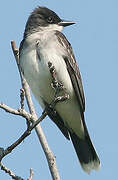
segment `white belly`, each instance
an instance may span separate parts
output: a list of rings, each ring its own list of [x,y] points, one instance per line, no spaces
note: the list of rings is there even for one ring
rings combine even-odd
[[[21,66],[24,72],[24,75],[32,91],[36,98],[39,102],[43,109],[44,105],[42,99],[46,101],[47,103],[51,103],[51,102],[54,97],[54,90],[51,85],[51,75],[49,71],[48,62],[50,61],[54,66],[56,70],[58,80],[63,84],[66,89],[66,90],[69,95],[69,99],[63,102],[58,102],[55,108],[62,118],[67,125],[72,129],[80,136],[83,134],[83,127],[81,119],[80,111],[78,103],[76,99],[73,87],[71,81],[70,77],[67,70],[66,65],[63,59],[64,58],[60,59],[56,52],[53,52],[54,56],[52,56],[52,50],[48,51],[48,55],[45,49],[43,53],[42,51],[40,54],[41,61],[38,57],[35,50],[33,50],[28,52],[24,52],[24,53],[21,58],[22,62],[21,61]]]

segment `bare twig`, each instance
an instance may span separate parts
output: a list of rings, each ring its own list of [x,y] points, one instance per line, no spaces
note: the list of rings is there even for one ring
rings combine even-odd
[[[24,109],[24,102],[25,92],[23,88],[20,89],[20,94],[21,102],[20,100],[21,108],[22,109]]]
[[[35,121],[32,125],[28,127],[26,131],[22,134],[20,138],[17,140],[11,145],[3,151],[2,152],[1,154],[0,152],[0,162],[3,158],[4,157],[8,154],[11,153],[12,150],[22,142],[23,142],[23,141],[26,137],[30,135],[30,134],[33,129],[34,128],[35,128],[37,124],[45,118],[47,114],[45,111],[44,111],[38,120],[38,122],[38,123],[36,123],[37,121]]]
[[[12,179],[17,180],[25,180],[19,176],[18,176],[14,173],[12,172],[14,171],[12,171],[6,167],[6,166],[1,163],[0,162],[1,171],[2,169],[5,173],[10,174],[8,175],[12,177]],[[33,170],[34,169],[30,168],[30,175],[28,179],[26,180],[32,180],[33,178],[34,172],[33,174]]]
[[[11,170],[6,167],[1,163],[0,164],[1,170],[2,170],[6,173],[10,175],[12,178],[12,179],[17,180],[24,180],[24,179],[20,177],[15,175]]]
[[[0,103],[0,108],[6,111],[7,112],[12,114],[21,116],[29,119],[30,117],[31,119],[31,114],[27,112],[23,109],[19,109],[17,110],[10,107],[2,103]]]
[[[33,170],[34,169],[30,168],[30,177],[26,180],[32,180],[33,178],[34,172],[33,174]]]
[[[6,111],[7,112],[8,112],[15,115],[20,115],[20,112],[19,111],[8,106],[2,103],[0,103],[0,108]]]

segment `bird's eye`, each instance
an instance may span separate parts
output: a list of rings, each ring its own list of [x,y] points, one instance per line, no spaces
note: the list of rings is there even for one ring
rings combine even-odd
[[[53,23],[53,17],[51,16],[50,17],[49,16],[47,20],[49,23]]]

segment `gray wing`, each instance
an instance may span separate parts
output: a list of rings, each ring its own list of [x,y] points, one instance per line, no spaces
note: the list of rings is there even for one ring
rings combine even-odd
[[[57,37],[59,42],[63,47],[67,53],[67,55],[63,57],[66,63],[69,74],[73,85],[76,96],[81,109],[82,115],[85,110],[85,101],[83,88],[82,83],[81,77],[80,73],[79,68],[75,59],[71,45],[66,38],[61,32],[57,31],[56,30],[55,34]]]
[[[96,169],[99,167],[100,161],[92,143],[86,126],[84,118],[85,104],[84,92],[83,91],[82,82],[80,73],[79,68],[77,65],[73,52],[71,45],[66,38],[61,32],[56,31],[56,36],[57,36],[59,41],[65,50],[67,54],[67,55],[63,57],[67,66],[68,72],[70,76],[71,81],[73,85],[76,96],[78,101],[78,105],[80,106],[81,110],[81,115],[84,128],[84,140],[82,137],[82,140],[79,136],[78,137],[74,131],[69,131],[70,136],[76,152],[79,160],[80,160],[81,165],[86,172],[88,168],[89,169]],[[87,168],[87,169],[85,168],[86,166]],[[92,167],[91,165],[92,163]],[[89,166],[90,164],[90,168]]]

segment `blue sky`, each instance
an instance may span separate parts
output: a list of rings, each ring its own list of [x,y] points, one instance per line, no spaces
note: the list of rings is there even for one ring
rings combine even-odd
[[[81,71],[82,77],[86,100],[86,109],[85,116],[90,135],[99,155],[101,162],[101,169],[97,172],[93,172],[89,175],[85,174],[82,170],[79,163],[73,148],[72,143],[66,140],[54,124],[47,117],[41,124],[53,153],[55,154],[61,179],[65,180],[70,179],[86,179],[97,180],[105,178],[109,180],[118,178],[117,172],[118,148],[117,136],[118,138],[118,117],[117,113],[118,105],[118,79],[118,0],[90,0],[60,1],[48,0],[44,2],[36,0],[22,0],[18,1],[14,0],[10,1],[5,0],[1,2],[0,9],[0,38],[1,42],[0,49],[0,80],[1,84],[0,89],[0,101],[1,101],[15,108],[19,108],[19,97],[21,85],[19,76],[13,55],[10,45],[10,40],[15,40],[18,46],[22,38],[26,21],[31,11],[39,5],[42,6],[46,6],[57,12],[63,19],[76,21],[78,24],[66,28],[63,32],[71,43]],[[29,169],[32,167],[34,171],[34,179],[46,179],[51,180],[51,177],[45,157],[40,144],[34,130],[33,130],[32,134],[9,155],[4,158],[3,163],[18,175],[26,179],[29,174]],[[0,111],[0,147],[6,147],[16,140],[26,128],[25,121],[23,118],[18,117],[8,114],[1,110]],[[0,172],[0,180],[8,180],[11,178],[8,175],[1,171]],[[40,107],[33,97],[38,116],[40,116],[41,111]]]

